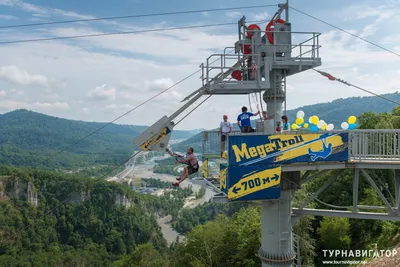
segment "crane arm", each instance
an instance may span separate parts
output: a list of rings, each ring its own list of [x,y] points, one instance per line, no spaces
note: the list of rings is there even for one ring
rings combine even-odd
[[[165,151],[168,145],[171,135],[173,127],[176,126],[173,121],[177,117],[182,113],[190,106],[204,95],[204,90],[200,90],[197,94],[169,117],[168,116],[164,116],[159,120],[134,139],[133,142],[137,148],[141,151]]]
[[[168,145],[171,135],[173,127],[176,126],[173,121],[177,117],[181,114],[190,106],[204,95],[207,94],[213,94],[207,90],[209,85],[213,83],[221,81],[231,75],[234,70],[238,69],[241,65],[248,57],[243,57],[234,65],[226,71],[220,73],[212,79],[205,85],[201,87],[182,100],[181,102],[187,101],[186,103],[169,117],[168,116],[164,116],[145,131],[134,139],[133,142],[137,148],[141,151],[165,151]]]

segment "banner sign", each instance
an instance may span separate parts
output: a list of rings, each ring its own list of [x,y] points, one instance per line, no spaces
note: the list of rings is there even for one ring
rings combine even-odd
[[[328,161],[348,161],[348,133],[324,133],[322,134],[291,134],[267,135],[229,136],[229,148],[228,161],[229,166],[246,166],[261,165],[265,168],[283,164],[302,163],[300,162],[309,163]]]
[[[273,168],[266,168],[262,166],[250,166],[240,167],[228,166],[228,173],[227,185],[228,191],[228,200],[238,200],[242,201],[247,200],[275,199],[279,199],[280,195],[280,189],[281,175],[282,171],[281,166]]]
[[[226,194],[227,194],[227,174],[228,168],[227,164],[220,164],[220,190]]]
[[[204,157],[203,156],[201,170],[202,170],[202,174],[203,178],[208,178],[208,159]]]

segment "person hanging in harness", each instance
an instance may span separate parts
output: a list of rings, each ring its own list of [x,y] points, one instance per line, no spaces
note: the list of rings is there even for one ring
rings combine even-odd
[[[172,183],[173,186],[179,186],[179,184],[185,180],[188,176],[194,173],[198,172],[199,168],[198,160],[194,154],[194,150],[192,147],[188,147],[186,157],[184,157],[171,151],[171,150],[167,148],[166,151],[172,156],[176,159],[175,163],[181,163],[189,165],[185,167],[184,168],[184,169],[181,176],[177,178],[177,182]]]
[[[256,116],[260,114],[260,110],[255,113],[247,112],[247,107],[243,106],[242,109],[242,113],[238,116],[237,120],[237,124],[241,130],[242,133],[252,132],[256,132],[255,131],[251,126],[250,116]]]

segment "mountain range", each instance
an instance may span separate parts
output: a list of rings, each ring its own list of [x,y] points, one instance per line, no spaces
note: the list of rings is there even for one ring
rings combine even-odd
[[[287,114],[290,124],[295,123],[297,112],[301,110],[305,112],[305,120],[307,121],[310,116],[315,115],[329,124],[330,123],[334,124],[335,129],[341,129],[341,123],[346,121],[350,115],[358,116],[365,112],[371,111],[376,113],[391,112],[396,105],[393,103],[379,97],[373,96],[365,96],[363,97],[340,98],[329,102],[309,105],[287,111],[286,116]],[[173,145],[172,147],[177,150],[184,151],[187,146],[192,146],[196,151],[201,152],[202,133],[198,133],[184,141]],[[396,102],[400,102],[400,92],[382,95],[381,96]],[[233,130],[239,130],[236,121],[231,121],[233,125]],[[251,121],[254,128],[256,119]],[[219,128],[215,128],[212,130],[216,130]]]
[[[17,166],[28,166],[37,165],[48,158],[52,158],[45,165],[54,168],[68,168],[81,166],[85,166],[89,163],[98,164],[110,164],[119,163],[131,155],[135,148],[131,140],[145,130],[148,126],[110,124],[105,127],[107,123],[93,122],[88,122],[64,119],[22,109],[0,115],[0,164],[7,164]],[[189,131],[173,131],[171,139],[175,140],[180,139],[186,139],[197,133],[202,132],[202,129]],[[54,157],[52,156],[65,149],[66,150]],[[87,138],[78,143],[76,142],[85,137]]]
[[[0,164],[5,164],[17,166],[35,166],[47,160],[41,167],[45,167],[53,169],[67,169],[99,164],[104,165],[120,164],[130,156],[135,149],[131,140],[145,130],[148,126],[111,124],[104,126],[109,123],[79,121],[59,118],[23,109],[20,109],[0,115]],[[371,111],[379,113],[384,112],[391,112],[395,104],[374,96],[372,97],[354,97],[343,99],[337,99],[331,102],[305,106],[287,111],[289,122],[295,122],[297,111],[302,110],[306,113],[306,119],[315,114],[328,123],[333,123],[336,129],[351,115],[358,116],[364,112]],[[172,145],[173,149],[185,151],[187,146],[193,146],[197,152],[201,152],[202,129],[187,131],[174,130],[171,140],[186,139],[181,142]],[[398,92],[391,94],[387,94],[382,96],[400,103],[400,94]],[[234,121],[234,130],[238,129]],[[77,141],[85,137],[85,139],[77,143]]]

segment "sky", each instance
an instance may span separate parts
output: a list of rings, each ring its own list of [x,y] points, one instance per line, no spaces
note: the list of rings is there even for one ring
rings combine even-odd
[[[17,109],[26,109],[68,119],[106,122],[111,121],[163,90],[198,70],[201,63],[214,53],[222,53],[225,47],[232,47],[237,39],[237,25],[84,38],[5,44],[1,42],[100,33],[132,31],[150,29],[224,23],[236,23],[244,15],[248,21],[269,20],[278,7],[269,7],[224,11],[195,13],[48,25],[29,27],[1,28],[9,25],[167,12],[276,4],[280,2],[255,0],[247,2],[235,0],[205,1],[83,0],[54,1],[48,0],[0,0],[0,109],[1,114]],[[320,39],[322,64],[318,69],[379,94],[397,92],[400,86],[400,57],[373,46],[295,11],[290,9],[292,31],[321,33]],[[400,0],[352,0],[319,1],[315,0],[291,0],[289,5],[400,54],[400,15]],[[287,78],[287,109],[354,96],[365,96],[369,94],[337,82],[333,82],[313,71],[306,71]],[[165,115],[169,116],[182,105],[181,99],[202,86],[199,73],[115,122],[119,124],[151,125]],[[178,125],[176,129],[216,128],[225,113],[234,122],[243,105],[249,105],[247,96],[213,96]],[[305,35],[293,38],[293,45],[301,39]],[[266,23],[261,21],[260,27],[265,30]]]

